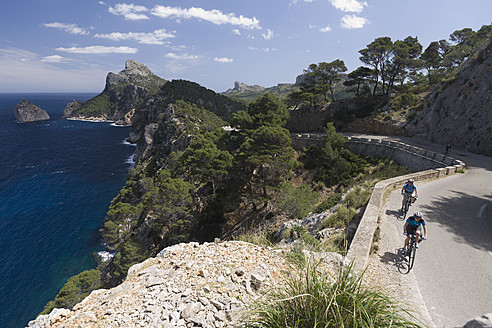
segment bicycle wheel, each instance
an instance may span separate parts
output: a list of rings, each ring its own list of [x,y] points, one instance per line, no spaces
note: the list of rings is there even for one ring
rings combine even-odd
[[[403,214],[403,220],[405,220],[409,209],[410,204],[409,197],[406,202],[405,202]]]
[[[408,253],[408,267],[407,274],[412,269],[414,264],[416,253],[416,247],[415,240],[413,237],[412,240],[410,243]]]

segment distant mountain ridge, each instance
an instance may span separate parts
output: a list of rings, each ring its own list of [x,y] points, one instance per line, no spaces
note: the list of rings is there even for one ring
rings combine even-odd
[[[234,82],[234,88],[229,89],[221,94],[229,97],[247,102],[251,102],[260,96],[266,93],[270,93],[279,97],[279,98],[283,98],[289,93],[293,91],[298,90],[298,86],[294,83],[280,83],[276,86],[270,87],[265,87],[258,85],[249,85],[236,81]]]

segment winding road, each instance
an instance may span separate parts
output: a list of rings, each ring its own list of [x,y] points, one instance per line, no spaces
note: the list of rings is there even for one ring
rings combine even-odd
[[[409,274],[401,278],[404,274],[402,259],[398,252],[403,243],[403,221],[398,210],[401,206],[401,198],[399,190],[392,191],[387,200],[381,220],[386,228],[381,230],[391,239],[389,249],[382,253],[378,260],[385,265],[388,274],[402,280],[414,280],[418,286],[416,293],[425,304],[417,304],[427,310],[427,324],[437,327],[461,327],[472,318],[492,312],[492,158],[465,152],[452,150],[450,155],[465,162],[467,166],[466,174],[457,174],[437,180],[416,182],[419,192],[419,199],[411,208],[411,212],[418,210],[422,212],[427,223],[429,239],[422,243],[418,251],[414,268]],[[398,140],[405,143],[437,151],[443,151],[440,146],[407,138],[364,135],[352,135],[360,137]]]

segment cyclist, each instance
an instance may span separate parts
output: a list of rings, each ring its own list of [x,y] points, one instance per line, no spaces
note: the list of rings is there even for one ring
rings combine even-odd
[[[407,236],[405,240],[403,249],[402,250],[402,254],[405,254],[407,245],[408,245],[410,239],[409,234],[415,234],[417,242],[416,247],[417,249],[418,247],[419,238],[421,233],[421,228],[424,234],[422,239],[427,240],[427,230],[425,221],[422,216],[422,214],[417,210],[413,215],[408,218],[405,223],[403,228],[404,232],[403,233]]]
[[[405,204],[408,198],[408,197],[412,197],[412,203],[415,202],[418,196],[418,192],[413,179],[408,179],[408,180],[403,186],[401,190],[401,194],[403,195],[402,203],[401,212],[403,212]]]

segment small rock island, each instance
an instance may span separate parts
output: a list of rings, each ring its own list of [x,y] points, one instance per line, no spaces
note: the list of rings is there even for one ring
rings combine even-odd
[[[15,117],[17,121],[23,123],[41,121],[50,119],[49,114],[45,110],[38,106],[23,98],[13,109]]]

